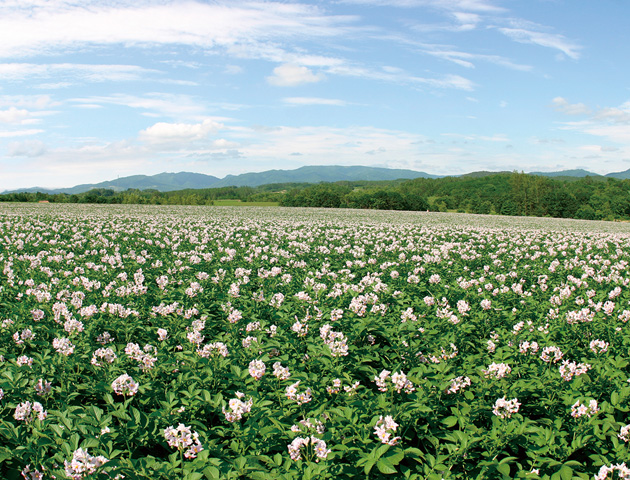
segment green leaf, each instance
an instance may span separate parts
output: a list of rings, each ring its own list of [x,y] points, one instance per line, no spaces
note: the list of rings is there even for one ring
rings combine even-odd
[[[189,472],[184,478],[184,480],[198,480],[202,478],[203,478],[203,474],[198,472]]]
[[[507,463],[501,463],[503,464],[499,464],[496,468],[498,472],[505,476],[508,476],[509,478],[510,472],[510,465]]]
[[[378,459],[385,453],[389,450],[390,446],[386,444],[383,444],[371,452],[370,456],[376,460]]]
[[[84,442],[81,442],[82,448],[87,449],[95,448],[99,446],[101,444],[100,443],[97,439],[92,437],[93,438],[87,438],[82,441]]]
[[[393,464],[386,458],[381,458],[376,464],[379,471],[384,474],[393,474],[397,473],[397,471]]]
[[[442,420],[442,423],[446,425],[446,426],[450,428],[456,425],[458,420],[457,417],[453,416],[450,416]]]
[[[569,466],[563,465],[559,471],[560,476],[562,480],[571,480],[573,476],[573,471]]]
[[[389,455],[385,457],[393,466],[397,465],[404,459],[404,455],[403,451],[399,450],[400,451],[393,452]]]
[[[377,461],[373,458],[368,458],[360,461],[358,465],[359,466],[363,463],[365,463],[364,469],[365,475],[369,474],[369,473],[376,462]]]
[[[0,463],[4,462],[6,460],[13,458],[13,454],[9,451],[2,451],[4,452],[0,452]]]
[[[614,406],[618,405],[619,401],[619,394],[615,391],[611,394],[611,398],[610,403]]]

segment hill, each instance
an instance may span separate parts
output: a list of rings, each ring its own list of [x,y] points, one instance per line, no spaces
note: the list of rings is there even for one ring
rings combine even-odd
[[[588,171],[583,169],[575,169],[571,170],[567,170],[552,172],[530,172],[531,175],[551,177],[573,177],[582,178],[587,176],[596,177],[600,177],[601,175],[594,173]]]
[[[323,182],[389,180],[421,178],[439,178],[439,176],[410,170],[357,166],[307,166],[292,170],[272,170],[256,173],[248,173],[237,175],[228,175],[222,179],[209,175],[188,172],[170,173],[161,173],[153,176],[137,175],[119,178],[115,180],[101,182],[96,184],[82,184],[70,188],[52,189],[53,190],[36,187],[3,192],[8,193],[26,192],[31,193],[39,192],[51,194],[61,193],[72,194],[77,194],[100,188],[118,191],[124,191],[129,189],[148,190],[152,189],[164,192],[188,189],[216,188],[230,186],[240,187],[245,186],[254,187],[269,184],[298,183],[318,183]]]

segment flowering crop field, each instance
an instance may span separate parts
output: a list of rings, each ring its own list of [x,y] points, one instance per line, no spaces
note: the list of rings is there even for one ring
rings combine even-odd
[[[0,478],[141,479],[300,479],[304,478],[509,479],[630,478],[629,357],[630,341],[630,224],[426,213],[263,208],[0,204]]]

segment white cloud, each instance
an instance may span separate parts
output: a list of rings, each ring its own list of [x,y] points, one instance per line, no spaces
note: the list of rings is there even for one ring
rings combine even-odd
[[[60,102],[53,101],[49,95],[2,95],[0,98],[0,107],[17,107],[29,109],[35,109],[40,110],[58,106]]]
[[[140,96],[127,94],[116,94],[108,96],[93,96],[82,98],[75,98],[70,101],[74,103],[78,106],[83,106],[87,105],[92,108],[97,105],[103,106],[108,105],[124,106],[142,111],[146,116],[166,116],[171,118],[196,120],[201,121],[207,117],[206,112],[207,108],[199,98],[189,95],[152,92]]]
[[[515,63],[508,59],[498,55],[476,54],[448,49],[438,46],[429,46],[423,51],[427,54],[450,61],[466,68],[475,68],[475,61],[481,61],[506,67],[514,70],[523,71],[528,71],[532,70],[532,67],[528,65],[520,64]]]
[[[31,157],[37,157],[42,155],[46,153],[47,149],[46,145],[42,141],[38,140],[25,140],[27,141],[16,142],[12,142],[8,144],[7,149],[7,155],[14,157],[18,156]]]
[[[6,131],[0,131],[0,138],[4,138],[19,137],[24,136],[35,135],[43,132],[43,130],[37,129],[26,129],[28,130]]]
[[[294,3],[256,1],[212,3],[189,1],[183,4],[174,0],[156,2],[145,0],[133,1],[129,0],[107,1],[87,0],[78,4],[54,1],[46,2],[25,0],[0,6],[0,29],[3,33],[3,41],[0,45],[0,57],[11,58],[54,53],[82,46],[111,45],[189,45],[209,49],[234,45],[268,43],[275,38],[298,37],[322,37],[339,35],[355,17],[326,15],[316,6]]]
[[[224,72],[231,75],[235,75],[240,74],[244,71],[242,67],[238,65],[226,65],[224,69]]]
[[[441,88],[452,88],[470,91],[474,89],[474,83],[468,79],[464,77],[457,75],[446,75],[440,79],[415,79],[420,83],[424,83],[431,86]]]
[[[497,30],[515,41],[522,43],[533,44],[545,47],[559,50],[567,56],[573,59],[579,59],[581,47],[576,44],[571,42],[561,35],[557,34],[553,34],[522,28],[514,28],[502,27]]]
[[[210,119],[207,119],[202,122],[197,124],[171,123],[160,122],[155,124],[140,132],[139,138],[150,143],[181,142],[187,142],[205,139],[210,135],[216,132],[223,127],[223,125]]]
[[[302,84],[320,82],[324,77],[320,74],[316,74],[306,67],[294,64],[285,64],[274,68],[273,75],[267,77],[267,81],[272,85],[277,86],[297,86]]]
[[[216,149],[225,149],[227,148],[232,149],[236,148],[240,146],[239,143],[226,140],[227,139],[217,139],[212,142],[212,147]]]
[[[441,10],[456,11],[493,13],[503,12],[506,9],[494,5],[493,2],[481,0],[342,0],[343,3],[375,5],[379,6],[404,8],[419,7],[430,7]]]
[[[602,137],[612,142],[618,143],[626,146],[630,144],[630,102],[626,102],[618,107],[607,107],[594,111],[583,103],[573,104],[569,104],[568,101],[561,97],[555,97],[552,102],[553,106],[558,110],[566,114],[586,116],[582,121],[564,122],[560,128],[566,130],[577,131],[595,136]]]
[[[322,105],[337,106],[341,106],[348,105],[346,101],[338,99],[325,98],[311,97],[287,97],[283,99],[283,102],[292,105]]]
[[[11,107],[6,110],[0,110],[0,123],[17,124],[23,124],[26,120],[30,118],[30,112],[25,109],[19,109],[15,107]]]
[[[59,75],[72,77],[75,82],[79,80],[93,82],[118,81],[129,81],[138,80],[149,74],[153,74],[158,71],[147,69],[133,65],[110,65],[61,63],[57,64],[11,63],[1,63],[0,68],[0,79],[7,80],[20,80],[38,78],[48,78]],[[50,87],[59,88],[73,85],[73,82],[64,81],[46,85]]]
[[[591,113],[591,110],[584,103],[571,104],[565,99],[562,97],[555,97],[552,101],[552,105],[556,110],[569,115],[587,115]]]
[[[308,126],[298,127],[282,127],[268,129],[244,129],[232,134],[242,136],[242,152],[246,157],[277,161],[293,158],[296,152],[301,153],[299,164],[347,164],[360,165],[366,162],[365,151],[386,151],[389,156],[381,161],[397,161],[401,158],[412,160],[419,158],[418,143],[424,142],[425,136],[407,132],[369,127],[353,127],[341,128]]]
[[[630,102],[626,102],[619,107],[612,107],[604,108],[598,111],[595,116],[598,119],[611,121],[617,123],[630,124]]]
[[[598,124],[584,125],[579,129],[586,133],[597,136],[602,137],[614,142],[626,145],[630,144],[630,125],[618,125]]]
[[[409,84],[419,86],[428,86],[436,88],[451,88],[463,90],[473,90],[475,86],[473,82],[466,78],[459,75],[449,74],[445,75],[440,78],[432,78],[420,77],[409,74],[401,70],[395,71],[389,69],[386,71],[376,71],[356,66],[344,65],[331,68],[328,71],[333,74],[345,76],[365,78],[402,84]]]

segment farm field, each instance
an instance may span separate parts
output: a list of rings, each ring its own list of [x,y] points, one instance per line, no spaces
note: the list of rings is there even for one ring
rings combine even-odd
[[[279,202],[264,201],[254,202],[244,202],[240,200],[226,200],[220,199],[222,200],[214,200],[213,203],[216,206],[255,206],[253,207],[260,206],[269,207],[278,206]]]
[[[43,204],[0,204],[0,478],[199,479],[405,478],[410,479],[597,479],[630,478],[629,354],[630,344],[630,224],[461,214],[250,207],[197,207]]]

